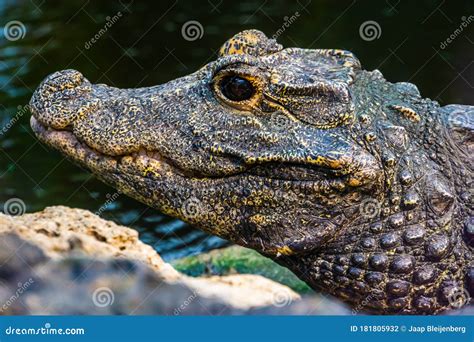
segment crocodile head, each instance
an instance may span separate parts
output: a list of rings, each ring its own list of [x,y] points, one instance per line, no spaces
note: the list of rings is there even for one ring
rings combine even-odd
[[[211,232],[270,254],[302,252],[319,246],[341,228],[345,207],[356,204],[362,192],[380,192],[383,179],[383,169],[379,160],[353,137],[354,104],[349,91],[359,64],[355,57],[343,51],[321,50],[285,49],[259,32],[252,31],[239,34],[222,47],[219,58],[193,74],[156,87],[124,90],[102,85],[93,85],[77,71],[67,70],[53,73],[41,84],[31,100],[33,127],[39,137],[120,190],[168,214],[182,218]]]
[[[251,30],[237,34],[222,46],[217,59],[190,75],[154,87],[133,89],[120,89],[100,84],[91,84],[79,71],[65,70],[47,76],[31,99],[32,128],[39,138],[120,191],[165,213],[180,218],[209,232],[256,250],[285,264],[316,288],[323,288],[339,297],[360,303],[367,295],[368,288],[381,290],[369,302],[371,307],[381,310],[394,307],[409,312],[425,307],[438,311],[442,304],[428,303],[431,295],[406,302],[415,269],[417,243],[435,234],[427,234],[420,204],[422,195],[414,185],[430,165],[436,165],[425,152],[416,154],[424,144],[409,143],[427,121],[418,113],[430,111],[436,104],[421,100],[415,87],[408,84],[389,84],[379,73],[362,71],[358,60],[350,52],[339,50],[315,50],[283,47],[259,31]],[[434,181],[429,184],[439,196],[447,196],[435,209],[445,214],[451,211],[452,189],[442,174],[433,168]],[[443,240],[452,236],[440,235],[427,245],[432,254],[443,254]],[[421,269],[417,277],[431,279],[430,267]],[[394,288],[387,294],[387,286]]]

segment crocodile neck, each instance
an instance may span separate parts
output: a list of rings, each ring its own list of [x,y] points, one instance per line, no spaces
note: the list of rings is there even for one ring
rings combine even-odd
[[[385,183],[383,191],[373,194],[378,212],[346,224],[345,229],[340,232],[320,250],[316,249],[311,254],[295,256],[280,256],[277,261],[291,269],[315,289],[330,293],[351,303],[354,310],[391,314],[406,313],[437,313],[446,309],[449,292],[462,290],[466,285],[457,281],[464,278],[472,256],[472,250],[463,239],[462,231],[463,223],[469,216],[464,204],[463,195],[472,173],[461,159],[448,159],[450,149],[449,138],[439,105],[434,101],[422,99],[414,86],[407,84],[391,84],[382,79],[378,72],[365,73],[355,84],[353,94],[356,101],[357,121],[354,126],[354,138],[378,156],[385,169]],[[421,120],[415,122],[408,120],[397,110],[392,110],[391,105],[407,106],[417,114]],[[370,144],[364,138],[369,131],[375,133],[377,142]],[[367,108],[367,96],[375,98],[373,107]],[[361,120],[364,115],[370,116],[372,123]]]

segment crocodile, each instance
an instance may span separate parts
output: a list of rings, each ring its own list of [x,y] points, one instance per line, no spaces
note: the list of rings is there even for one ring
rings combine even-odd
[[[30,102],[32,129],[38,138],[119,191],[164,213],[181,219],[207,232],[255,250],[291,270],[314,289],[338,298],[352,306],[353,311],[377,314],[436,314],[470,305],[474,289],[474,225],[472,199],[474,136],[474,105],[442,105],[421,96],[415,85],[403,82],[391,83],[378,70],[366,71],[352,52],[336,49],[285,48],[258,30],[247,30],[232,36],[218,51],[217,58],[193,73],[157,86],[127,89],[92,83],[76,70],[64,70],[48,75],[35,91]]]

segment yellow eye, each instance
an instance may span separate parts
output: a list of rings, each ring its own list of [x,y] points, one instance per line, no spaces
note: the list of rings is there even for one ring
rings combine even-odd
[[[223,95],[230,100],[235,102],[249,100],[255,93],[255,89],[252,83],[248,80],[244,78],[240,77],[236,75],[230,75],[225,77],[224,77],[220,83],[220,88]]]

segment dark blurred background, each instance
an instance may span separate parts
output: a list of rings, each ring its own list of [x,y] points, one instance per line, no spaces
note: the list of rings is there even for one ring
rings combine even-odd
[[[445,104],[452,103],[473,104],[474,66],[474,1],[407,1],[395,0],[363,1],[269,0],[225,1],[221,0],[189,1],[149,1],[127,0],[116,1],[42,0],[0,1],[0,211],[8,200],[22,200],[28,213],[52,205],[63,205],[88,209],[116,222],[136,228],[144,241],[151,244],[168,260],[222,246],[227,242],[214,237],[210,237],[177,220],[169,218],[116,192],[36,141],[29,128],[29,112],[25,107],[33,91],[45,76],[54,71],[67,68],[79,69],[91,82],[129,88],[155,85],[192,72],[215,58],[216,51],[225,40],[243,29],[258,28],[270,36],[275,35],[284,46],[296,46],[304,48],[338,48],[350,50],[357,55],[366,69],[380,69],[390,82],[408,81],[416,84],[423,95]]]

